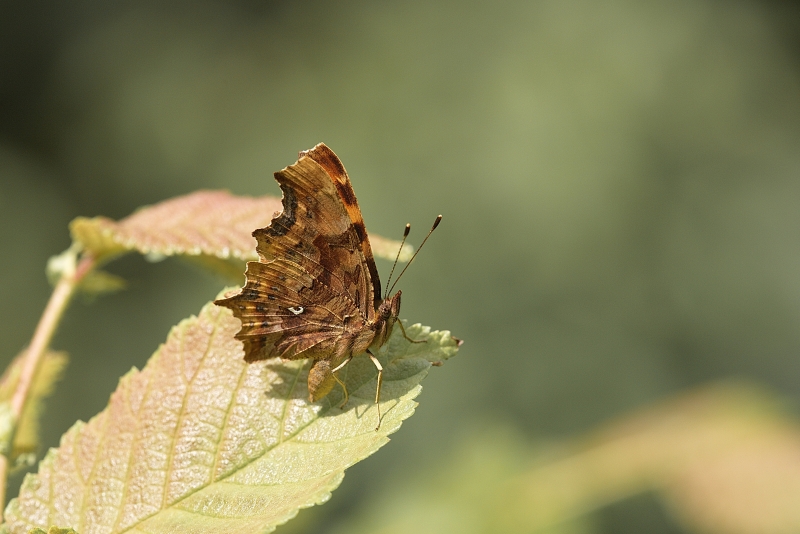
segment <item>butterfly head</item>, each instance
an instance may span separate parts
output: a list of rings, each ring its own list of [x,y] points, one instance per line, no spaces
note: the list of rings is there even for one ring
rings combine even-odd
[[[401,301],[401,294],[403,293],[399,289],[392,297],[384,299],[379,306],[378,313],[383,319],[388,321],[390,318],[396,320],[399,314]]]
[[[372,345],[378,347],[384,344],[391,334],[393,326],[398,319],[401,301],[401,290],[394,294],[394,295],[383,300],[377,308],[376,334]]]

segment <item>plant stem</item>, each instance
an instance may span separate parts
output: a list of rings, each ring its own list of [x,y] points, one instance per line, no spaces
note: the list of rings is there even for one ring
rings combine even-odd
[[[21,372],[11,402],[11,412],[15,424],[19,421],[29,397],[30,389],[40,363],[48,348],[63,314],[71,298],[83,277],[96,267],[96,260],[91,256],[83,256],[78,263],[74,271],[62,273],[44,310],[24,357]],[[0,454],[0,521],[2,521],[2,515],[5,504],[5,493],[8,470],[8,457]]]

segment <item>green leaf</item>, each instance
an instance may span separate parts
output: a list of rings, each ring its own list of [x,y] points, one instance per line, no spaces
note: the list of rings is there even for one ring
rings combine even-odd
[[[85,275],[81,280],[78,289],[84,294],[91,297],[116,292],[125,288],[128,283],[122,278],[102,270],[92,270]]]
[[[374,404],[375,370],[368,358],[356,357],[342,372],[351,397],[347,405],[339,409],[340,390],[313,404],[307,402],[307,361],[244,363],[241,343],[233,338],[241,325],[227,310],[208,303],[198,316],[181,321],[142,371],[133,370],[122,378],[106,409],[87,423],[76,423],[40,464],[38,474],[26,476],[18,497],[6,509],[6,528],[16,534],[47,525],[68,525],[81,532],[268,532],[295,515],[299,509],[326,501],[341,481],[345,469],[376,451],[415,409],[420,383],[432,365],[454,356],[458,343],[446,332],[434,332],[417,324],[406,328],[410,336],[428,343],[410,344],[397,329],[390,341],[376,353],[385,369],[382,399],[383,423],[379,431],[374,431],[377,415]]]
[[[0,413],[8,417],[1,417],[4,422],[10,423],[10,432],[5,432],[8,424],[3,424],[3,431],[7,439],[13,436],[12,444],[3,443],[4,450],[10,450],[10,460],[23,467],[30,464],[29,460],[39,447],[39,421],[43,406],[44,399],[52,393],[53,386],[59,380],[68,361],[66,353],[62,352],[48,351],[44,356],[40,364],[31,386],[26,404],[18,421],[14,422],[9,419],[11,415],[10,402],[18,383],[25,351],[23,351],[10,364],[0,380]]]
[[[281,200],[272,196],[254,197],[235,196],[226,191],[200,191],[174,198],[139,210],[118,222],[104,217],[78,217],[69,225],[73,240],[101,261],[131,251],[137,251],[153,261],[174,255],[207,256],[214,259],[248,261],[257,260],[255,239],[251,235],[254,229],[268,226],[275,213],[282,210]],[[401,243],[370,234],[375,254],[393,260]],[[412,247],[404,245],[400,261],[406,261],[411,257]],[[245,270],[242,265],[239,275]]]

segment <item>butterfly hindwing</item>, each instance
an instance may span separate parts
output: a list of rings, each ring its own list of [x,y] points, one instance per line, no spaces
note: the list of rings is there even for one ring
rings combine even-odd
[[[329,343],[334,342],[344,334],[345,316],[357,314],[357,310],[347,298],[335,294],[327,287],[318,283],[296,264],[283,260],[277,260],[268,263],[250,262],[246,271],[247,282],[241,293],[217,302],[231,308],[242,323],[242,328],[236,337],[252,349],[246,351],[246,360],[251,361],[273,357],[281,357],[289,359],[311,357],[310,351],[317,353]]]

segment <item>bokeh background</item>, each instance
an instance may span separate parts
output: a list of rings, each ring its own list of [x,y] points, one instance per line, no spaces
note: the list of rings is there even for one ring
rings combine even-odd
[[[250,195],[280,194],[271,173],[295,161],[297,152],[323,141],[336,151],[349,171],[370,232],[398,238],[409,221],[416,245],[438,213],[445,214],[442,225],[403,279],[403,316],[465,339],[460,355],[426,378],[417,412],[379,453],[351,469],[329,503],[305,512],[278,532],[378,532],[357,521],[375,510],[375,497],[400,487],[426,494],[431,507],[449,491],[443,480],[502,462],[513,473],[513,458],[546,443],[567,443],[637,408],[730,377],[758,385],[793,411],[800,399],[800,5],[786,2],[459,2],[277,1],[117,2],[0,2],[0,358],[8,360],[26,345],[50,292],[44,273],[47,258],[69,247],[68,222],[78,215],[121,218],[143,205],[206,187]],[[142,367],[175,322],[197,311],[227,282],[178,259],[152,264],[133,254],[108,266],[130,282],[127,291],[91,301],[79,300],[71,307],[52,346],[70,352],[71,364],[44,415],[44,446],[52,446],[76,419],[86,420],[104,407],[120,376],[132,366]],[[650,492],[598,504],[567,532],[692,532],[689,526]],[[379,261],[385,279],[390,264]],[[493,484],[477,475],[473,484]]]

